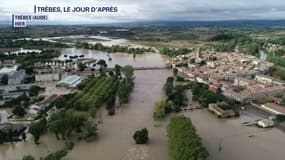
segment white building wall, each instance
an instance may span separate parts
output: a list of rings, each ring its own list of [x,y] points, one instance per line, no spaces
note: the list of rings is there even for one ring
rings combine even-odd
[[[38,82],[42,82],[55,81],[59,81],[60,79],[60,78],[59,74],[53,74],[55,73],[51,74],[38,74],[35,76],[35,80]]]

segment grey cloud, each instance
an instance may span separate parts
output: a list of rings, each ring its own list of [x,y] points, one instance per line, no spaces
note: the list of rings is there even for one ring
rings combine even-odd
[[[96,23],[102,21],[117,22],[151,20],[209,20],[254,19],[285,19],[285,0],[207,0],[142,0],[144,1],[138,0],[85,0],[84,1],[78,0],[72,0],[68,1],[64,0],[57,0],[57,4],[75,5],[80,6],[104,4],[111,4],[114,6],[119,6],[120,13],[106,14],[81,14],[73,15],[61,14],[51,15],[52,20],[62,19],[80,21],[81,19]],[[19,7],[14,7],[12,0],[1,0],[0,5],[0,19],[12,13],[22,13],[22,10],[19,10]],[[31,5],[36,1],[30,0],[23,1],[21,0],[14,0],[23,4],[23,8],[27,7],[26,13],[28,13],[31,6],[25,6],[25,2],[29,1],[29,5]],[[41,4],[45,5],[54,2],[54,0],[41,0]]]

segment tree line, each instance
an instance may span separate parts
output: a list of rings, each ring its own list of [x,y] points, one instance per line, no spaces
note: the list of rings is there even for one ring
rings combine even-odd
[[[97,43],[93,45],[94,44],[84,43],[77,43],[76,46],[78,48],[91,49],[95,50],[102,51],[110,53],[117,53],[119,52],[133,54],[142,54],[146,53],[155,52],[155,50],[150,47],[146,48],[145,47],[139,48],[134,48],[126,46],[119,45],[105,46],[101,43]]]
[[[163,48],[160,50],[160,54],[166,55],[170,57],[175,57],[179,55],[184,55],[192,52],[192,50],[187,48],[181,48],[175,49],[167,48]]]
[[[182,85],[174,85],[174,77],[168,77],[164,85],[163,89],[167,98],[166,100],[162,100],[158,102],[155,103],[155,110],[153,114],[153,118],[156,120],[158,120],[162,119],[168,114],[172,112],[178,112],[184,107],[187,105],[188,98],[186,96],[185,91],[186,87]]]
[[[51,48],[66,48],[69,46],[67,45],[62,43],[58,43],[50,42],[42,40],[17,40],[3,39],[5,40],[0,40],[0,48],[17,48],[34,49]]]
[[[34,122],[30,124],[28,132],[32,135],[35,143],[39,144],[40,137],[48,131],[54,133],[57,139],[60,140],[60,139],[65,140],[75,136],[79,139],[88,140],[86,141],[92,140],[97,137],[97,125],[94,123],[88,120],[88,116],[85,114],[80,114],[70,110],[63,110],[56,113],[52,114],[50,118],[48,120],[44,117],[35,122]]]
[[[209,154],[205,147],[203,145],[201,141],[201,138],[197,135],[196,130],[190,119],[183,116],[178,116],[180,117],[173,117],[167,127],[167,132],[169,148],[169,153],[172,160],[205,160],[208,158]]]

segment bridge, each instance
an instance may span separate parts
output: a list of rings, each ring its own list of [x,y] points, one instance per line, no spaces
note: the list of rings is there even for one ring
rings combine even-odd
[[[157,67],[153,67],[149,66],[151,67],[134,67],[133,66],[134,70],[163,70],[170,69],[170,68],[166,66]],[[114,70],[114,68],[108,68],[105,70],[109,71]]]
[[[163,67],[134,67],[134,70],[162,70],[169,69],[169,67],[165,66]]]

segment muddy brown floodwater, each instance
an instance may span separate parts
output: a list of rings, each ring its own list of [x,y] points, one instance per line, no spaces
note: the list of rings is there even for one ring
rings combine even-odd
[[[99,136],[97,140],[92,142],[86,142],[84,141],[76,142],[74,148],[65,159],[70,160],[168,160],[168,150],[166,130],[167,121],[158,123],[154,122],[152,116],[155,102],[160,100],[164,96],[162,88],[167,77],[171,75],[171,71],[163,69],[165,70],[155,70],[135,71],[135,86],[130,98],[129,103],[120,107],[117,111],[115,116],[108,116],[104,107],[101,108],[102,116],[103,123],[98,125]],[[63,141],[56,141],[54,134],[47,134],[41,138],[41,145],[35,145],[30,137],[28,142],[23,142],[0,145],[0,160],[21,160],[23,156],[30,154],[36,157],[44,156],[49,152],[55,151],[63,147]],[[138,56],[135,61],[131,55],[126,55],[122,62],[117,60],[118,54],[113,56],[115,61],[122,65],[130,64],[136,66],[154,66],[155,64],[158,66],[164,66],[166,58],[156,54],[151,55],[149,54]],[[148,128],[150,137],[149,145],[135,145],[132,137],[135,131],[142,128]]]
[[[209,160],[285,160],[284,144],[285,146],[285,134],[281,130],[274,128],[265,129],[254,127],[255,126],[250,127],[241,125],[242,122],[256,120],[256,118],[253,118],[246,115],[241,115],[241,117],[237,119],[233,119],[223,120],[217,118],[206,110],[195,110],[197,111],[180,113],[192,119],[192,121],[196,128],[198,133],[202,139],[204,144],[208,150],[210,154]],[[218,150],[221,143],[221,151]],[[254,137],[250,138],[249,135],[254,135]]]
[[[96,142],[90,143],[83,141],[77,144],[72,152],[68,155],[69,159],[74,160],[82,159],[89,160],[142,160],[168,160],[168,151],[166,131],[165,126],[166,126],[166,122],[159,123],[160,127],[156,127],[152,117],[155,102],[160,100],[163,96],[162,87],[166,78],[170,75],[170,72],[166,70],[161,70],[159,71],[136,71],[135,74],[136,75],[135,86],[129,102],[127,105],[123,105],[117,112],[115,116],[103,116],[107,114],[104,112],[102,117],[103,123],[99,125],[99,138]],[[135,131],[144,127],[148,128],[150,137],[149,145],[135,145],[132,136]]]
[[[166,127],[167,123],[172,115],[162,122],[154,122],[152,116],[155,102],[161,100],[164,96],[162,88],[167,77],[171,75],[171,71],[167,70],[152,70],[144,71],[135,71],[135,86],[130,98],[129,103],[120,107],[117,111],[115,116],[108,116],[104,107],[100,108],[98,117],[104,122],[98,125],[99,138],[92,142],[76,141],[74,149],[68,154],[65,160],[169,160]],[[209,160],[285,160],[285,154],[284,150],[285,142],[285,134],[281,131],[277,129],[264,129],[242,126],[241,123],[245,121],[252,121],[257,119],[243,114],[237,119],[220,120],[206,110],[196,110],[191,112],[183,112],[179,113],[191,118],[193,123],[196,127],[198,132],[210,154]],[[63,148],[63,141],[57,141],[54,135],[48,133],[41,137],[41,145],[35,145],[29,135],[27,142],[23,142],[4,144],[0,144],[0,160],[21,160],[24,155],[32,154],[36,157],[44,156],[50,152]],[[161,66],[165,65],[165,58],[157,54],[138,55],[135,61],[131,55],[116,54],[111,56],[113,59],[110,66],[116,63],[123,65],[146,66]],[[134,132],[142,128],[148,128],[150,137],[149,145],[136,145],[132,138]],[[84,54],[106,58],[106,55],[92,51],[80,50],[74,50],[75,53]],[[219,144],[221,144],[222,150],[219,152]],[[254,135],[251,139],[248,137]]]

